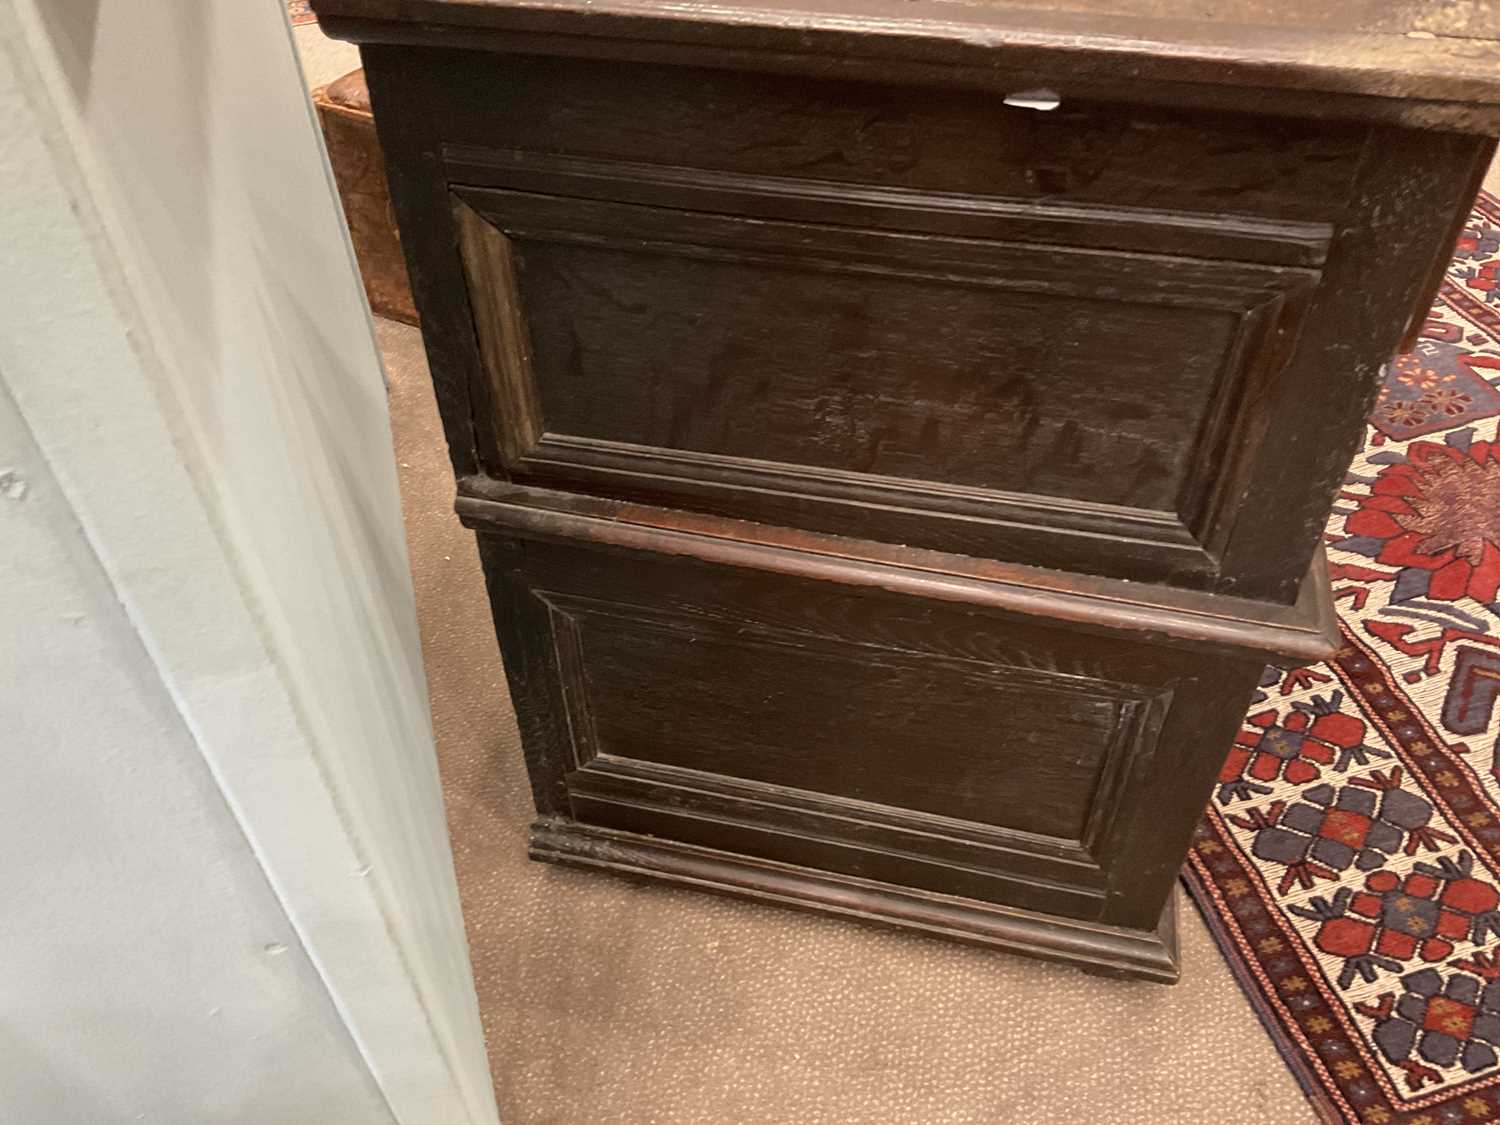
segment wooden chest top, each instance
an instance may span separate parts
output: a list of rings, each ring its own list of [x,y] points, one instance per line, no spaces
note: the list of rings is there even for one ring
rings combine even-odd
[[[924,75],[935,81],[983,84],[989,76],[1011,84],[1028,65],[1044,70],[1062,65],[1072,87],[1129,79],[1137,94],[1154,84],[1174,84],[1159,93],[1182,104],[1206,104],[1205,88],[1248,87],[1277,94],[1258,103],[1265,110],[1288,104],[1279,94],[1303,94],[1303,112],[1367,117],[1490,133],[1500,132],[1500,6],[1476,0],[1013,0],[975,3],[952,0],[319,0],[316,9],[333,34],[357,38],[454,43],[454,29],[467,30],[465,46],[484,33],[505,37],[547,36],[549,52],[557,50],[559,37],[575,37],[578,54],[618,53],[630,43],[638,56],[729,63],[731,53],[745,52],[745,65],[869,77],[871,62],[898,69],[878,72],[893,81]],[[1321,105],[1306,104],[1309,91],[1328,95]],[[1003,60],[1003,75],[985,74]]]

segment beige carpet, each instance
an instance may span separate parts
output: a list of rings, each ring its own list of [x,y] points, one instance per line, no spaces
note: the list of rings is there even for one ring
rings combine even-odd
[[[380,321],[423,640],[453,843],[491,1063],[505,1125],[718,1125],[845,1125],[1216,1123],[1281,1125],[1316,1120],[1189,905],[1183,903],[1184,979],[1175,987],[1109,982],[1068,969],[801,913],[531,863],[524,855],[529,793],[471,535],[453,518],[451,479],[416,329]]]

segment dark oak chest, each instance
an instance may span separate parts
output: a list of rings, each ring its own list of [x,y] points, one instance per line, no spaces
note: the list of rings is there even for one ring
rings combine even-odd
[[[1337,643],[1318,543],[1384,362],[1422,317],[1500,131],[1497,31],[1437,3],[1250,5],[1133,0],[961,5],[929,0],[667,6],[634,0],[317,0],[328,32],[360,41],[458,485],[458,513],[477,533],[539,813],[532,854],[872,919],[1158,980],[1176,977],[1171,890],[1193,826],[1266,661],[1311,662]]]

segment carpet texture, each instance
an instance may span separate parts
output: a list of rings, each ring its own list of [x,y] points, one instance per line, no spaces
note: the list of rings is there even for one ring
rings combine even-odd
[[[380,321],[426,663],[455,858],[493,1072],[505,1125],[992,1125],[1293,1124],[1316,1120],[1196,915],[1183,907],[1183,981],[1174,987],[1106,981],[1073,970],[839,920],[532,863],[525,858],[526,829],[532,815],[519,746],[472,539],[452,515],[453,485],[416,329]]]
[[[1500,1120],[1500,764],[1495,753],[1500,724],[1500,260],[1500,201],[1482,195],[1415,351],[1394,361],[1330,523],[1326,539],[1345,644],[1332,663],[1267,674],[1196,840],[1190,863],[1192,884],[1238,973],[1318,1112],[1327,1121],[1414,1125]]]

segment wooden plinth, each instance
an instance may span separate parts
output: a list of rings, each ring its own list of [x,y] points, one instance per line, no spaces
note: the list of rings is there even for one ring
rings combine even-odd
[[[672,882],[733,896],[836,915],[1074,965],[1096,974],[1174,984],[1179,975],[1176,890],[1170,895],[1154,931],[1099,925],[836,874],[800,865],[772,862],[639,834],[595,828],[562,818],[545,818],[532,825],[528,855],[538,860]]]

